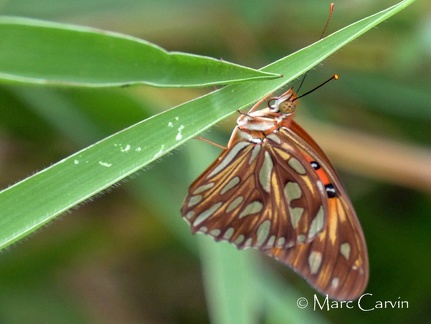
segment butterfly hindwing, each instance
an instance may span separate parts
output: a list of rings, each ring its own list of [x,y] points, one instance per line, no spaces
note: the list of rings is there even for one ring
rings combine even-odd
[[[292,142],[296,142],[298,147],[303,147],[307,149],[306,155],[311,154],[307,158],[316,162],[321,167],[316,172],[324,184],[330,184],[335,188],[327,198],[329,206],[327,222],[325,230],[319,233],[313,241],[287,249],[269,249],[263,252],[274,257],[279,261],[291,267],[319,291],[335,299],[341,300],[358,298],[364,290],[368,281],[368,261],[366,245],[362,230],[352,205],[335,171],[323,151],[299,125],[295,124],[283,131]]]
[[[364,290],[368,281],[368,262],[365,249],[363,237],[352,236],[348,233],[358,233],[360,230],[359,224],[346,213],[344,202],[339,199],[332,199],[330,203],[330,214],[328,221],[327,228],[316,237],[313,241],[303,244],[295,246],[289,249],[269,249],[264,252],[268,255],[289,266],[304,278],[321,293],[329,295],[332,299],[345,300],[358,298]]]

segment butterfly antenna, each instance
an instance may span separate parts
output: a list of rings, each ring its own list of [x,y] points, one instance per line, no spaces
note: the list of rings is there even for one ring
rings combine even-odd
[[[339,78],[338,74],[334,74],[333,76],[319,85],[303,94],[293,99],[292,102],[298,100],[298,99],[303,97],[318,89],[327,83],[333,80],[338,80]]]
[[[328,27],[333,14],[334,8],[334,3],[331,3],[330,5],[330,9],[328,17],[326,23],[319,39],[320,41],[323,38],[326,31]]]
[[[333,14],[334,8],[334,3],[331,3],[330,6],[329,14],[324,27],[320,36],[319,40],[321,40],[326,32]],[[307,71],[303,76],[299,86],[296,92],[299,93],[300,90],[304,82],[309,71]],[[312,91],[316,90],[316,88],[312,90]],[[326,81],[329,82],[329,81],[330,80]],[[323,85],[322,83],[321,87]],[[309,93],[308,91],[307,94]]]
[[[304,82],[309,71],[307,71],[303,76],[296,92],[298,93],[300,90]]]

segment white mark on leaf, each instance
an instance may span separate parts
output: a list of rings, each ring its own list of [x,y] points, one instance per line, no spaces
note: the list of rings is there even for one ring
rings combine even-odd
[[[107,162],[99,161],[99,164],[102,166],[107,167],[111,167],[112,165],[112,164]]]
[[[130,149],[131,147],[128,143],[125,147],[121,147],[121,152],[128,152]]]
[[[157,158],[162,155],[163,151],[165,147],[163,144],[160,149],[154,156],[154,158]]]
[[[184,128],[184,125],[181,125],[178,129],[178,133],[176,137],[177,142],[178,141],[182,139],[182,135],[181,133]]]

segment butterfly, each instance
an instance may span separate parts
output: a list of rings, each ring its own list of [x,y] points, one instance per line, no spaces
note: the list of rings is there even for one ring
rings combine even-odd
[[[368,282],[369,270],[367,249],[362,229],[350,200],[331,162],[312,137],[293,120],[298,98],[291,88],[279,97],[263,98],[246,113],[241,113],[227,147],[221,154],[191,186],[181,210],[183,217],[190,226],[193,233],[204,233],[219,241],[228,241],[240,249],[254,248],[290,267],[319,292],[336,300],[354,300],[362,294]],[[257,110],[267,98],[267,107]]]

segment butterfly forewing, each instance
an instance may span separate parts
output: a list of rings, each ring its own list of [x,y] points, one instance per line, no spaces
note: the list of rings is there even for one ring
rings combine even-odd
[[[365,242],[360,225],[347,195],[331,163],[317,143],[298,125],[292,120],[293,114],[282,113],[271,107],[255,112],[256,105],[249,113],[241,116],[227,148],[211,166],[192,184],[182,209],[182,214],[194,232],[205,233],[217,240],[226,240],[241,248],[255,248],[291,267],[319,291],[336,299],[355,299],[362,293],[368,281],[368,262]],[[290,98],[289,110],[294,104],[291,90],[273,100],[279,105]]]
[[[216,240],[228,240],[240,248],[251,247],[263,248],[278,247],[287,248],[311,240],[323,228],[325,220],[325,211],[328,207],[326,201],[326,194],[322,186],[317,185],[318,178],[310,177],[309,172],[313,171],[312,167],[297,156],[300,152],[296,146],[290,146],[279,139],[277,134],[271,134],[263,144],[255,144],[241,140],[235,143],[231,148],[224,151],[214,164],[209,167],[192,185],[183,207],[182,212],[194,232],[201,232],[212,235]]]

